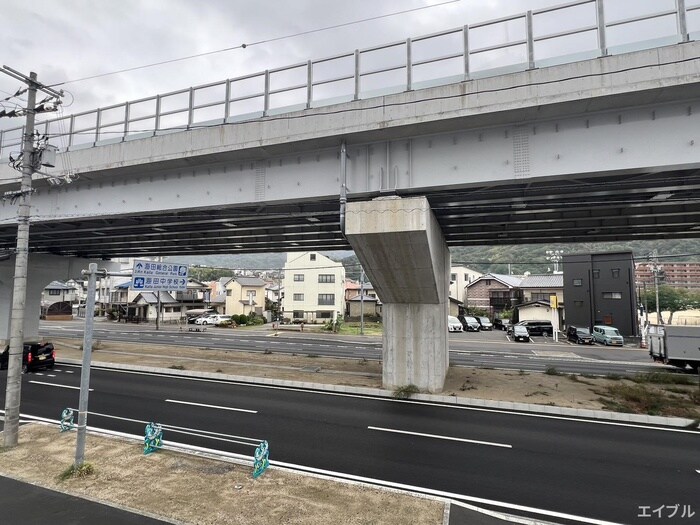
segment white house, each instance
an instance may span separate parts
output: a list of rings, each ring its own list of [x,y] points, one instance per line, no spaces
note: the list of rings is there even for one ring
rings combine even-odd
[[[449,296],[467,305],[467,292],[466,287],[471,283],[483,275],[480,273],[464,266],[452,266],[450,272]]]
[[[345,311],[345,299],[344,295],[345,271],[342,263],[333,261],[317,252],[305,252],[303,253],[288,253],[284,269],[283,289],[284,289],[283,312],[284,318],[311,323],[319,321],[335,320]]]

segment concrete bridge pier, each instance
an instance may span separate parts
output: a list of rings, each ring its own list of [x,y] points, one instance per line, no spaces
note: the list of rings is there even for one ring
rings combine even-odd
[[[449,351],[447,329],[450,254],[440,227],[425,197],[404,198],[392,196],[361,202],[349,202],[346,207],[345,234],[369,277],[383,304],[383,387],[390,389],[411,384],[430,392],[442,392],[449,363]]]
[[[87,269],[90,262],[98,262],[99,268],[112,266],[113,263],[102,261],[93,261],[85,259],[44,254],[34,254],[30,253],[27,277],[27,289],[23,329],[23,338],[26,343],[41,340],[38,333],[42,290],[54,280],[64,280],[71,279],[82,280],[81,270]],[[0,346],[3,350],[10,340],[10,325],[14,284],[14,276],[15,260],[14,256],[0,262],[0,306],[0,339]]]

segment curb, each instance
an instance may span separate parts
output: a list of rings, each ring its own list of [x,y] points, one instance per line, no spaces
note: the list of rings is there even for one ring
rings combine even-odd
[[[602,420],[621,423],[660,426],[680,428],[690,428],[693,424],[697,429],[697,421],[691,419],[626,413],[610,412],[601,410],[581,409],[515,402],[497,401],[432,394],[415,394],[407,401],[420,401],[482,409],[492,409],[573,418]],[[124,365],[94,361],[91,366],[97,366],[108,369],[122,370],[231,381],[262,385],[359,395],[393,399],[393,391],[366,387],[357,387],[316,383],[232,375],[216,373],[189,371],[134,365]],[[75,359],[58,359],[59,363],[81,365],[82,361]]]

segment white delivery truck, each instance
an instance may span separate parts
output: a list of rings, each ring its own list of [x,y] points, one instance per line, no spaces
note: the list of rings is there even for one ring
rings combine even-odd
[[[700,365],[700,326],[650,325],[648,330],[649,350],[652,359],[684,369],[688,366],[697,372]]]

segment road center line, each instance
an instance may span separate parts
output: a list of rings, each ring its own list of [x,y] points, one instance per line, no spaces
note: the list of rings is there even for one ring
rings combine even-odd
[[[214,405],[183,401],[168,399],[164,400],[170,403],[174,403],[195,406],[225,410],[243,412],[257,414],[259,411],[231,407],[227,407]]]
[[[66,385],[62,385],[53,383],[38,381],[31,380],[29,383],[39,384],[48,386],[64,388],[71,389],[80,390],[80,387],[70,386]],[[94,391],[93,389],[89,389],[90,392]]]
[[[430,434],[413,432],[394,429],[383,428],[379,427],[368,426],[367,428],[371,430],[410,435],[431,438],[475,444],[506,448],[512,448],[512,445],[499,443],[482,441],[460,438]]]

